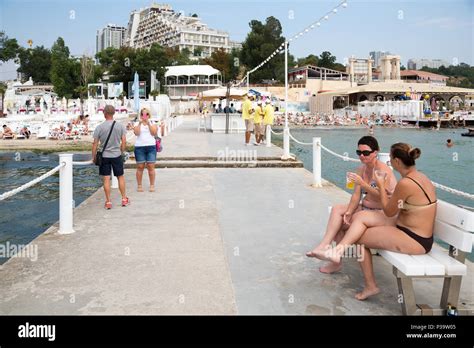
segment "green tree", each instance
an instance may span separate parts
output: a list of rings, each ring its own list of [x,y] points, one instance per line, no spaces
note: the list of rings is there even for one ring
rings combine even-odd
[[[252,20],[249,24],[251,29],[242,45],[240,60],[246,67],[249,70],[257,66],[286,41],[282,34],[282,28],[279,20],[272,16],[267,18],[265,24],[257,20]],[[283,53],[275,56],[266,64],[252,74],[251,81],[258,82],[264,79],[272,79],[284,81],[284,58]]]
[[[324,67],[330,69],[335,69],[336,61],[336,57],[332,55],[329,51],[325,51],[323,52],[322,52],[319,58],[319,67]]]
[[[64,41],[60,36],[53,45],[51,51],[51,66],[50,79],[54,86],[54,90],[58,95],[60,97],[65,97],[69,99],[79,94],[75,90],[80,84],[80,63],[69,58],[69,50]]]
[[[297,63],[297,65],[301,67],[302,66],[310,65],[314,66],[318,66],[319,62],[319,58],[313,54],[311,54],[306,57],[302,58],[299,58],[296,63]]]
[[[104,72],[108,72],[114,62],[114,57],[116,53],[117,49],[113,47],[109,47],[99,52],[95,55],[95,57],[98,61],[103,71]]]
[[[18,57],[20,61],[20,66],[18,69],[19,72],[23,74],[25,80],[28,80],[31,76],[34,82],[42,82],[47,83],[51,82],[50,77],[51,63],[52,65],[51,56],[51,51],[43,46],[37,46],[33,49],[26,49],[22,47],[18,49]]]
[[[19,48],[19,47],[18,43],[16,39],[9,39],[7,35],[6,35],[4,31],[0,31],[0,61],[4,62],[14,58],[17,56],[17,52]]]

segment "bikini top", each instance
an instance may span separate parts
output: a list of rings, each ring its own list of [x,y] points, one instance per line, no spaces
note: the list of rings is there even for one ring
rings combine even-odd
[[[377,187],[377,185],[375,181],[371,181],[370,184],[371,187],[376,189]],[[368,194],[368,192],[362,189],[361,193],[364,194]]]
[[[425,195],[429,202],[428,204],[418,205],[412,204],[405,201],[403,204],[403,210],[412,210],[427,207],[437,203],[437,200],[436,200],[432,202],[431,200],[424,189],[423,188],[417,181],[410,177],[407,176],[405,177],[411,180],[418,185]]]

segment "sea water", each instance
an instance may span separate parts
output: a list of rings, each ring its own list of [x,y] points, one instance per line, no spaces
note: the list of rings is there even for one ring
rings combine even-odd
[[[26,245],[56,222],[59,218],[59,174],[56,173],[30,188],[0,202],[0,245],[9,243],[11,245]],[[38,154],[30,152],[0,152],[0,193],[6,192],[18,187],[44,174],[59,164],[58,154]],[[74,191],[73,195],[76,206],[95,192],[102,185],[95,166],[79,166],[74,168]],[[83,161],[90,160],[90,154],[79,154],[74,156],[74,161]],[[0,265],[8,259],[0,256]]]

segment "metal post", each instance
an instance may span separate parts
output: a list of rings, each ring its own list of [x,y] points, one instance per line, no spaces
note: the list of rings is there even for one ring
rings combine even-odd
[[[266,142],[266,147],[270,147],[272,146],[271,141],[271,125],[267,125],[266,128],[266,134],[265,138]]]
[[[321,172],[321,138],[319,137],[313,137],[313,181],[312,186],[315,187],[322,187]]]
[[[115,188],[114,189],[119,187],[118,182],[118,180],[116,176],[114,175],[113,168],[111,170],[111,188]]]
[[[75,232],[73,229],[73,210],[74,206],[73,197],[73,154],[59,154],[59,162],[65,164],[59,169],[60,177],[59,182],[60,186],[59,199],[59,234],[70,234]]]
[[[289,137],[288,116],[288,43],[289,42],[285,41],[285,121],[283,145],[285,146],[283,148],[284,152],[282,158],[283,159],[287,159],[291,158],[290,153],[290,141]]]
[[[164,122],[164,130],[163,135],[164,137],[168,135],[168,119],[165,119]]]

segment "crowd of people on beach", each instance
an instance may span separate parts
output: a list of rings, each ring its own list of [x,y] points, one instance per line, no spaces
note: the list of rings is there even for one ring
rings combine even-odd
[[[314,114],[302,112],[295,112],[297,113],[288,112],[288,122],[291,126],[302,127],[331,126],[365,126],[376,125],[388,127],[397,126],[403,126],[407,124],[387,114],[379,117],[373,114],[368,117],[365,117],[357,113],[353,116],[347,115],[342,116],[331,113],[318,113]],[[278,115],[276,118],[275,124],[282,127],[285,123],[285,115]]]

